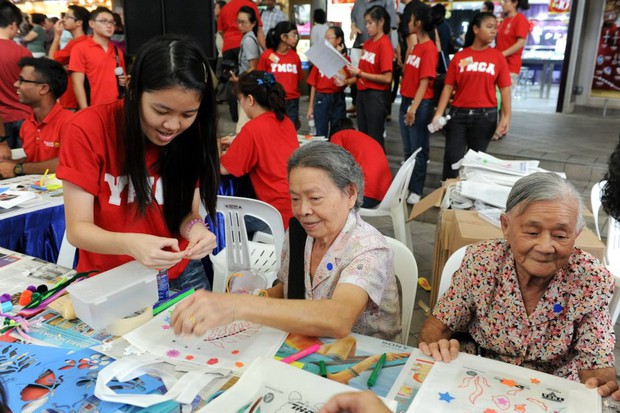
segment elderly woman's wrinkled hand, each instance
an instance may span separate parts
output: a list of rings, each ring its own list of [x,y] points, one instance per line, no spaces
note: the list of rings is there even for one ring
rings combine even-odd
[[[448,339],[441,339],[437,342],[427,343],[423,342],[419,343],[419,348],[425,355],[433,357],[437,361],[449,362],[457,357],[460,349],[460,345],[458,341],[454,339],[446,340]]]
[[[615,400],[620,401],[620,390],[618,384],[616,380],[611,380],[607,381],[600,377],[590,377],[585,383],[586,387],[591,388],[596,388],[599,395],[603,397],[611,396]]]
[[[208,292],[204,290],[199,290],[177,305],[171,317],[171,325],[176,335],[188,335],[201,336],[205,334],[209,329],[228,324],[234,321],[236,308],[235,296],[230,294],[220,294]]]

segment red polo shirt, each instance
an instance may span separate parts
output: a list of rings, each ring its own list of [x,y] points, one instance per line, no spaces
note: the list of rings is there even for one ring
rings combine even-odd
[[[66,67],[69,65],[72,48],[88,38],[84,35],[77,38],[72,39],[64,48],[59,50],[54,53],[54,60]],[[74,93],[73,84],[69,73],[68,76],[68,82],[66,92],[58,99],[63,108],[72,109],[78,109],[78,103]]]
[[[59,157],[60,147],[60,132],[68,118],[74,113],[63,108],[58,102],[47,115],[42,122],[38,123],[33,113],[25,120],[20,129],[20,137],[23,143],[23,148],[26,154],[27,162],[40,162]]]
[[[73,48],[70,58],[69,67],[69,72],[80,72],[85,74],[88,79],[90,86],[90,106],[114,102],[118,99],[118,93],[117,78],[115,74],[115,69],[117,65],[115,48],[113,44],[109,42],[107,52],[89,36],[85,40],[76,45]],[[120,65],[126,74],[124,57],[122,51],[118,49],[118,54]]]

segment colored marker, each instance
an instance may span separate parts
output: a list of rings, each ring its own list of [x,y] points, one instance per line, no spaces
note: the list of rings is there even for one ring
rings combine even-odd
[[[281,361],[285,363],[289,364],[300,359],[316,352],[320,349],[321,345],[319,344],[315,344],[310,346],[305,349],[284,358]]]
[[[193,288],[185,290],[182,290],[172,296],[166,301],[158,305],[153,308],[153,314],[154,316],[158,314],[172,306],[187,297],[195,292]]]
[[[322,360],[319,361],[320,376],[326,378],[327,378],[327,371],[325,362]]]
[[[368,380],[367,384],[369,389],[373,387],[375,384],[386,359],[386,353],[383,353],[380,357],[375,366]]]

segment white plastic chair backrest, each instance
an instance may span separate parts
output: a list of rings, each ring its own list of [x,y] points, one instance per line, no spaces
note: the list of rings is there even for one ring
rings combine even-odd
[[[393,254],[394,269],[396,276],[400,283],[402,295],[401,306],[401,318],[402,328],[401,339],[403,344],[407,344],[417,289],[418,270],[415,258],[411,250],[403,243],[393,238],[385,236],[385,239]]]
[[[398,205],[406,199],[408,195],[408,187],[414,166],[417,153],[422,149],[419,148],[404,162],[399,169],[383,199],[376,209],[390,211],[393,207]]]
[[[608,221],[608,231],[607,235],[606,256],[606,264],[610,267],[616,269],[620,269],[620,221],[617,220],[609,216]]]
[[[595,183],[592,187],[590,195],[591,206],[594,222],[596,233],[599,240],[601,239],[601,236],[599,226],[599,213],[601,206],[601,200],[602,190],[606,184],[607,180],[602,180],[602,181]]]
[[[57,260],[57,264],[64,267],[74,269],[74,264],[76,252],[76,248],[68,242],[66,232],[65,230],[59,251],[59,254]]]
[[[441,277],[437,298],[439,299],[445,292],[449,288],[453,275],[460,266],[464,257],[467,246],[465,246],[458,249],[449,257],[444,266]]]
[[[257,200],[248,198],[225,196],[218,196],[217,205],[216,209],[224,215],[225,220],[226,248],[228,263],[228,271],[245,270],[251,268],[251,263],[249,258],[248,241],[244,217],[247,215],[255,217],[267,223],[272,232],[277,258],[281,257],[282,246],[284,239],[284,228],[281,215],[274,207],[264,202]]]
[[[612,320],[612,324],[615,325],[620,314],[620,267],[611,268],[613,267],[607,265],[607,268],[614,278],[614,289],[612,297],[610,301],[609,308],[610,313]]]

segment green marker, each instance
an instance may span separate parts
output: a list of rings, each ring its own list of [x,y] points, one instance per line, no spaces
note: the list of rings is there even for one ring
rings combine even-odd
[[[167,301],[163,303],[158,306],[153,308],[153,314],[154,316],[158,314],[177,303],[188,296],[194,293],[196,291],[192,288],[188,290],[180,292],[173,296]]]
[[[327,378],[327,371],[325,362],[322,360],[319,361],[320,376],[326,378]]]
[[[383,353],[380,357],[375,366],[368,380],[367,384],[369,389],[373,387],[374,386],[386,359],[386,353]]]

